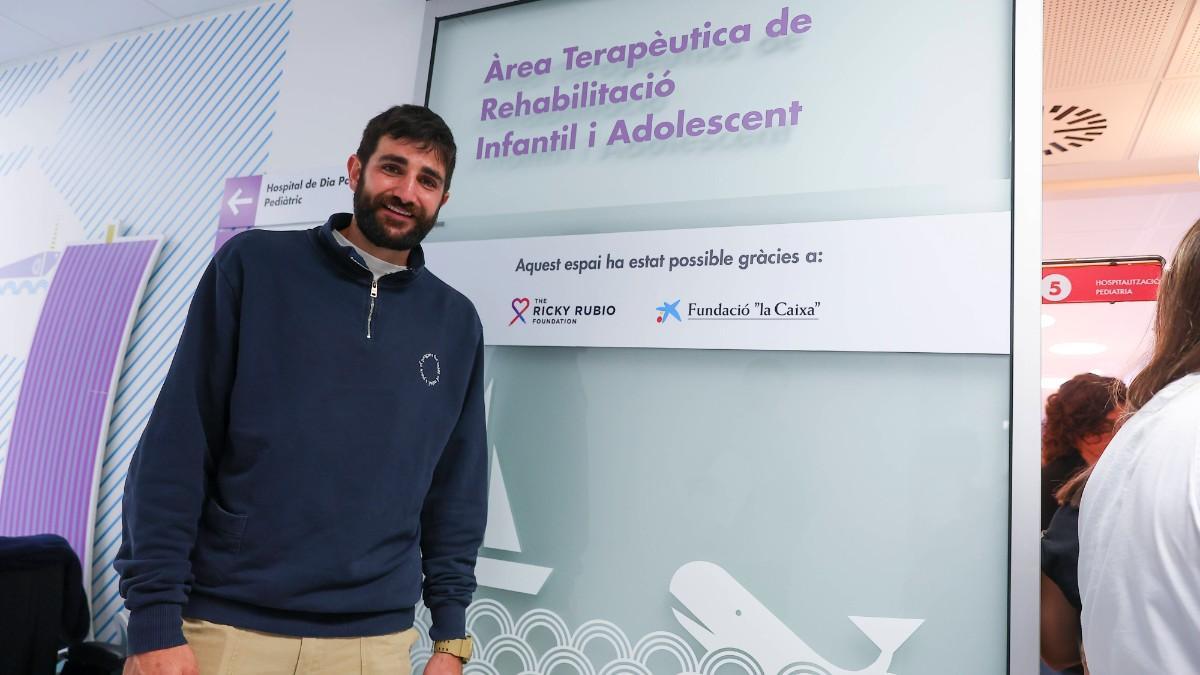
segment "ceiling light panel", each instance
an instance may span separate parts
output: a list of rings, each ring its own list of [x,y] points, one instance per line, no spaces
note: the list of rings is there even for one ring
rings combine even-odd
[[[1102,344],[1091,342],[1065,342],[1055,344],[1050,346],[1049,351],[1054,354],[1065,356],[1083,356],[1100,354],[1107,350],[1107,346]]]

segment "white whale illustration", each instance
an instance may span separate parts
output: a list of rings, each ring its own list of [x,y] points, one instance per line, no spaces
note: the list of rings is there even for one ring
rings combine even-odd
[[[836,666],[820,656],[733,578],[726,570],[710,562],[697,561],[685,564],[674,574],[670,584],[670,592],[695,618],[673,609],[679,623],[709,652],[724,648],[740,649],[753,657],[768,675],[776,675],[788,666],[799,663],[815,665],[834,675],[857,673],[865,675],[887,675],[894,654],[922,623],[923,619],[905,619],[862,617],[848,617],[881,650],[878,659],[860,671],[849,671]]]

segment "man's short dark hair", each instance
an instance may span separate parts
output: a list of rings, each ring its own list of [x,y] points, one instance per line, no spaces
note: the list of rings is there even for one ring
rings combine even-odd
[[[432,148],[435,155],[445,166],[444,186],[448,191],[456,160],[456,145],[451,131],[442,118],[427,107],[409,104],[391,107],[370,120],[365,128],[356,154],[364,166],[377,148],[379,139],[384,136],[413,142],[420,149]]]

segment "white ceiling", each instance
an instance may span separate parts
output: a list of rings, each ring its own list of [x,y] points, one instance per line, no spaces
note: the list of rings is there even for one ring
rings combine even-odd
[[[1196,174],[1200,152],[1200,42],[1200,4],[1195,0],[1044,0],[1044,99],[1047,121],[1044,130],[1044,147],[1052,152],[1044,157],[1046,181],[1072,181],[1173,174]],[[1049,145],[1056,141],[1065,151]]]
[[[234,2],[227,0],[39,0],[0,0],[0,63],[24,60],[44,53],[82,44],[181,18],[211,12],[221,8],[246,4],[245,0]]]

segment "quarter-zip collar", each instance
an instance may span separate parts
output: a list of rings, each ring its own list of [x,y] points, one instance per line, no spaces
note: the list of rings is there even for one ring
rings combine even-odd
[[[326,252],[343,270],[356,277],[361,277],[366,283],[370,283],[373,277],[361,257],[353,248],[340,245],[333,236],[333,230],[342,230],[350,224],[353,215],[346,213],[335,213],[321,226],[310,231],[315,243]],[[384,287],[402,286],[412,282],[424,271],[424,256],[422,248],[418,245],[410,250],[406,269],[385,275],[378,280],[378,285]]]

